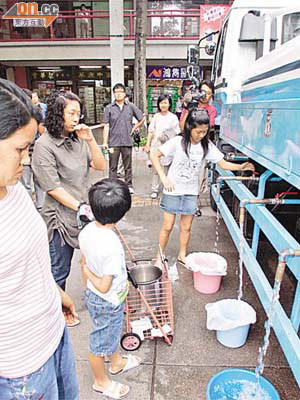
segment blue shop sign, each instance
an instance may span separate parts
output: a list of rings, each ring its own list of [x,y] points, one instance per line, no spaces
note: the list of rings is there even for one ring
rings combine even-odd
[[[187,68],[185,67],[179,67],[157,66],[146,66],[146,79],[160,80],[164,79],[173,80],[171,79],[178,80],[184,80],[188,78],[187,73]]]

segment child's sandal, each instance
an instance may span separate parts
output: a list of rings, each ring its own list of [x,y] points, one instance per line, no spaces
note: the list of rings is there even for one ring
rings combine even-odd
[[[117,400],[125,398],[129,394],[130,388],[130,387],[121,383],[115,381],[111,381],[111,384],[104,390],[99,386],[95,383],[93,385],[93,390],[111,399]],[[122,388],[126,388],[126,390],[121,394]]]
[[[127,362],[125,366],[120,370],[116,372],[112,371],[112,369],[110,366],[109,371],[111,375],[118,375],[130,370],[136,368],[141,364],[142,360],[140,357],[130,354],[127,356],[126,356],[121,357],[127,359]]]

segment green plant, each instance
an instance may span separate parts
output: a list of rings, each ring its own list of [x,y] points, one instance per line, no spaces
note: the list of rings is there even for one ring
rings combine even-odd
[[[145,146],[147,142],[147,138],[143,136],[140,136],[140,138],[139,143],[134,140],[135,138],[133,140],[133,145],[136,147],[141,147]]]
[[[147,138],[143,136],[141,136],[140,146],[145,146],[147,142]]]

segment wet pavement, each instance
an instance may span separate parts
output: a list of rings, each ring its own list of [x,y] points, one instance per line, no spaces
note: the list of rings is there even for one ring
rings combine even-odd
[[[161,338],[143,341],[142,345],[134,354],[139,355],[143,360],[142,366],[123,375],[118,376],[116,380],[131,385],[131,391],[127,399],[132,400],[206,400],[206,385],[216,373],[228,368],[245,368],[253,371],[256,367],[259,347],[263,344],[265,314],[248,275],[244,272],[243,299],[253,306],[257,314],[257,322],[251,327],[247,342],[243,347],[234,349],[223,346],[216,340],[216,332],[207,330],[205,304],[219,300],[237,297],[239,281],[238,276],[238,254],[222,220],[219,229],[219,241],[218,248],[221,255],[226,258],[228,265],[228,275],[223,278],[220,290],[214,294],[202,294],[194,289],[192,273],[178,264],[179,280],[173,283],[175,331],[172,346],[168,346]],[[134,184],[135,192],[132,209],[118,225],[134,254],[138,257],[152,258],[156,254],[162,217],[157,200],[151,200],[151,170],[147,167],[144,152],[134,153]],[[91,325],[88,313],[84,305],[83,296],[84,291],[80,275],[80,253],[76,250],[72,268],[72,272],[67,284],[67,290],[74,299],[81,322],[79,326],[70,329],[74,346],[80,389],[80,400],[91,400],[105,398],[92,390],[93,378],[88,361],[88,336]],[[285,357],[275,336],[272,331],[270,346],[265,359],[264,376],[272,382],[278,391],[282,400],[300,400],[300,390],[286,361]],[[195,217],[193,224],[189,252],[202,251],[207,252],[214,251],[216,224],[216,214],[210,209],[208,195],[202,196],[202,217]],[[170,266],[175,263],[178,249],[179,221],[177,219],[166,252]],[[289,309],[292,301],[293,285],[286,275],[282,287],[282,301]],[[265,258],[267,271],[272,277],[276,261],[271,249],[264,247],[261,252]],[[95,181],[106,176],[108,172],[91,174],[91,180]]]

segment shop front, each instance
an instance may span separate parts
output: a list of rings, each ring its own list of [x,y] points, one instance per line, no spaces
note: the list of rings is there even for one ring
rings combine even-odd
[[[101,123],[103,118],[104,107],[111,102],[111,73],[110,68],[106,66],[92,67],[86,67],[72,66],[70,67],[40,67],[28,69],[29,79],[31,90],[38,92],[39,96],[42,101],[46,101],[46,99],[53,90],[70,90],[78,95],[83,105],[83,110],[85,118],[85,123],[92,125]],[[132,91],[133,85],[133,66],[125,66],[125,82],[129,95]]]
[[[157,101],[159,96],[163,94],[167,94],[171,96],[172,100],[172,112],[175,113],[176,105],[179,97],[184,94],[185,87],[193,84],[188,75],[188,71],[186,66],[178,66],[174,67],[168,66],[146,66],[146,78],[148,109],[148,117],[150,122],[153,115],[158,111],[157,106]]]

